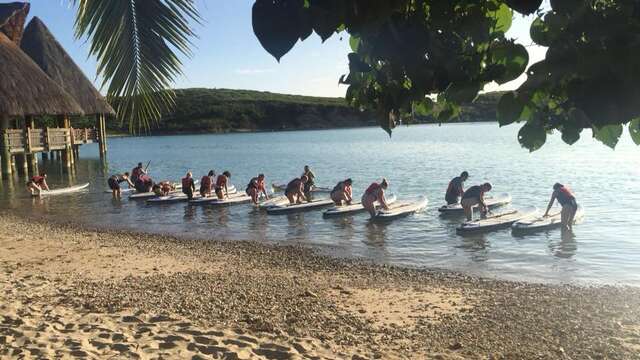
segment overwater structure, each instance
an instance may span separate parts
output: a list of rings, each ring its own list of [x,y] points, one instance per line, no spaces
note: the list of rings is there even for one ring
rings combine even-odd
[[[57,154],[67,168],[72,167],[79,152],[79,145],[98,142],[101,156],[107,154],[105,117],[114,114],[113,110],[49,31],[40,19],[34,17],[25,30],[23,26],[30,7],[28,3],[0,4],[0,97],[0,130],[1,134],[0,153],[3,175],[10,175],[16,169],[24,170],[24,174],[37,172],[37,154],[41,152],[44,159],[49,154]],[[71,127],[71,116],[91,116],[96,118],[96,127],[76,129]],[[52,116],[54,120],[54,126],[50,126]]]

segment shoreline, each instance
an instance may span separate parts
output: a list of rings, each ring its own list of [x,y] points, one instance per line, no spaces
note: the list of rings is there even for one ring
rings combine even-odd
[[[640,349],[640,289],[621,286],[546,285],[481,278],[443,270],[413,269],[374,264],[364,260],[331,258],[302,246],[265,245],[256,241],[204,241],[115,230],[101,230],[82,225],[43,222],[36,224],[0,211],[0,280],[5,290],[0,307],[0,355],[14,357],[25,351],[51,355],[84,352],[92,356],[164,356],[205,358],[234,353],[239,358],[296,358],[316,356],[320,358],[487,358],[583,358],[587,357],[632,358]],[[72,345],[43,339],[67,338]],[[64,326],[60,327],[51,317],[52,312]]]

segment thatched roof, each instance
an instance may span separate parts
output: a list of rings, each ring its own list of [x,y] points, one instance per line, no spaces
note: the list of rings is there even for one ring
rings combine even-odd
[[[47,75],[71,95],[82,108],[86,115],[95,114],[115,114],[112,108],[84,74],[38,17],[34,17],[30,22],[25,30],[21,46],[23,51],[33,59]]]
[[[17,117],[31,115],[35,116],[46,115],[82,115],[83,111],[79,104],[67,93],[44,73],[32,59],[27,55],[14,43],[1,32],[0,34],[0,116]]]
[[[19,45],[22,35],[25,21],[30,9],[30,4],[21,2],[13,2],[11,3],[6,3],[0,4],[0,31],[4,33],[10,39],[15,43]]]

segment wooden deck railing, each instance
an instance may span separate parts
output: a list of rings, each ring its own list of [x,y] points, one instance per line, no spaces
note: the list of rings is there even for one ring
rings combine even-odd
[[[63,150],[72,145],[77,145],[96,142],[98,141],[98,132],[93,128],[81,129],[59,128],[33,129],[8,129],[3,131],[3,134],[7,134],[9,149],[10,153],[14,154],[19,153],[31,153],[56,150]]]

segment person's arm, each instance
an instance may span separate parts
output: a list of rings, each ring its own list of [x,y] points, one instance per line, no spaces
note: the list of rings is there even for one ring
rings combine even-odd
[[[479,198],[479,204],[482,210],[482,211],[486,213],[488,210],[488,209],[485,203],[484,198],[484,192],[481,192]]]
[[[228,197],[228,178],[227,181],[224,182],[225,196]]]
[[[128,176],[126,179],[126,181],[130,189],[135,187],[135,183],[134,185],[133,183]]]
[[[261,185],[262,194],[263,193],[266,200],[270,199],[269,198],[268,194],[266,190],[266,187],[263,182]]]
[[[346,191],[345,192],[347,196],[346,195],[347,201],[347,202],[349,205],[352,201],[353,200],[352,195],[352,189],[350,186],[349,189]]]
[[[191,182],[191,187],[193,192],[197,191],[196,190],[195,183],[195,181],[192,177]]]
[[[308,200],[307,199],[304,192],[304,183],[301,182],[299,186],[299,191],[298,189],[299,197],[304,201]]]
[[[380,193],[380,197],[379,201],[381,206],[386,210],[389,210],[389,207],[386,201],[385,195],[383,190],[381,188]]]
[[[463,185],[462,183],[459,183],[458,188],[458,193],[460,197],[464,194],[464,190]]]
[[[550,210],[554,203],[556,199],[556,194],[555,190],[552,194],[551,198],[548,205],[544,215],[543,216],[543,217],[547,217]]]
[[[46,181],[46,179],[43,179],[42,184],[42,189],[48,191],[50,190]]]

